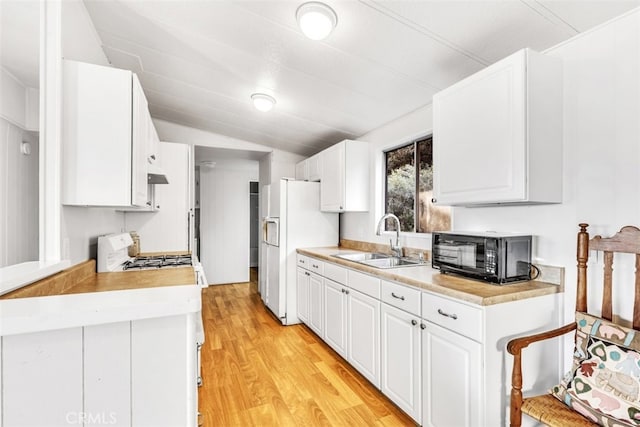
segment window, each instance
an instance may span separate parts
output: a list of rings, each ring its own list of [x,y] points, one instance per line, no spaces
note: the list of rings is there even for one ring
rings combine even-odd
[[[450,230],[450,207],[433,206],[432,202],[433,176],[432,137],[430,136],[412,142],[404,146],[385,152],[385,212],[394,214],[400,219],[401,231],[406,232],[428,233],[433,231]],[[395,223],[388,220],[386,226],[386,230],[395,230]]]

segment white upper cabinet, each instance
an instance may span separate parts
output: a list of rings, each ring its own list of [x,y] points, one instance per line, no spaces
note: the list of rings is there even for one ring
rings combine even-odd
[[[321,180],[320,172],[321,173],[320,167],[321,161],[320,153],[315,154],[315,155],[303,160],[296,164],[295,175],[296,180],[302,180],[316,182],[322,181]]]
[[[145,206],[147,201],[147,159],[150,139],[155,131],[151,122],[146,100],[138,79],[131,71],[66,60],[64,64],[63,81],[63,92],[62,203],[68,205],[125,207],[130,206]]]
[[[434,202],[441,205],[479,205],[509,203],[560,203],[562,199],[562,65],[559,59],[543,55],[525,48],[434,95],[434,129],[433,133],[434,167]]]
[[[307,165],[308,167],[307,159],[306,159],[297,163],[295,167],[295,179],[298,180],[308,180],[308,176]]]
[[[368,142],[345,140],[320,152],[321,188],[321,210],[328,212],[355,212],[369,211],[369,147]]]
[[[307,180],[314,182],[318,182],[321,181],[321,157],[320,153],[318,153],[306,159],[307,165]]]

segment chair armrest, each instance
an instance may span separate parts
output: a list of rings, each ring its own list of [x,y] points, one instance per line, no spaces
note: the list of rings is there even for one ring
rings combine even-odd
[[[564,326],[548,331],[528,336],[516,338],[510,341],[507,345],[507,349],[510,354],[514,355],[532,343],[556,337],[563,335],[576,329],[576,323],[573,322]]]
[[[512,385],[510,407],[510,427],[520,427],[522,415],[521,409],[523,402],[522,385],[521,353],[523,348],[526,348],[529,344],[560,336],[577,329],[575,321],[556,329],[532,335],[516,338],[510,341],[507,345],[508,352],[514,356],[512,375]]]

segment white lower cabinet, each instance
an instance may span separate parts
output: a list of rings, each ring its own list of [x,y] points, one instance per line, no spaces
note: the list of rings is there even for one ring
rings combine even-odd
[[[339,354],[346,359],[347,356],[347,296],[349,291],[347,287],[338,283],[324,278],[325,313],[324,311],[325,326],[323,339]]]
[[[296,278],[296,298],[297,316],[300,321],[308,325],[309,313],[309,285],[310,273],[302,268],[297,266]]]
[[[298,270],[298,313],[304,313],[308,303],[308,326],[401,409],[417,422],[430,427],[483,427],[507,425],[512,358],[507,354],[505,346],[510,337],[558,327],[562,311],[559,293],[484,306],[399,283],[383,280],[324,260],[318,273],[311,271],[315,259],[308,257],[308,263],[300,255],[298,265],[308,265]],[[530,395],[543,393],[557,382],[557,377],[561,375],[559,361],[560,342],[531,346],[523,360],[525,393]]]
[[[313,273],[310,273],[309,278],[309,307],[308,326],[318,335],[322,337],[324,332],[324,287],[323,278],[317,274]]]
[[[381,391],[417,422],[421,422],[421,339],[420,318],[384,303],[381,306]]]
[[[352,289],[348,293],[347,304],[347,361],[373,384],[379,388],[380,382],[380,301]]]
[[[463,336],[423,320],[421,326],[423,332],[422,341],[423,382],[422,395],[422,425],[432,427],[468,427],[481,425],[481,399],[482,357],[481,344]]]

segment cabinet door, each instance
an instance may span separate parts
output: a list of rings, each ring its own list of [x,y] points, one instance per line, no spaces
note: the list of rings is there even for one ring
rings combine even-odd
[[[526,187],[527,160],[526,155],[526,117],[525,51],[521,51],[434,95],[434,197],[437,204],[463,204],[525,201],[527,196]]]
[[[342,142],[328,148],[321,152],[321,211],[338,212],[344,210],[345,178],[345,143]]]
[[[132,201],[132,184],[131,179],[132,155],[131,151],[132,137],[132,73],[128,71],[78,62],[65,60],[63,73],[62,156],[63,166],[61,170],[62,203],[68,205],[95,206],[130,206]]]
[[[452,426],[467,427],[483,425],[482,410],[481,379],[482,366],[481,353],[481,344],[428,322],[425,322],[427,327],[423,331],[422,343],[423,349],[423,410],[422,426],[445,427]]]
[[[310,273],[309,280],[309,304],[308,325],[315,333],[321,337],[323,336],[323,331],[324,323],[323,325],[324,302],[324,286],[322,277],[316,274]]]
[[[307,165],[307,161],[306,159],[296,164],[295,169],[295,179],[298,180],[307,180],[308,178]]]
[[[147,153],[149,145],[149,140],[155,131],[153,127],[148,109],[148,104],[137,76],[133,73],[132,102],[132,109],[133,113],[132,122],[132,136],[131,149],[132,155],[131,172],[132,176],[131,183],[131,205],[143,207],[147,205],[148,200],[147,189]]]
[[[305,324],[309,324],[309,281],[310,273],[299,267],[297,268],[296,291],[297,318]]]
[[[421,404],[421,385],[420,340],[421,336],[418,317],[383,303],[381,307],[381,391],[417,422],[420,422]]]
[[[347,301],[347,360],[376,387],[380,387],[380,302],[355,290],[349,289]]]
[[[347,333],[346,329],[347,321],[346,287],[330,280],[324,279],[325,302],[325,313],[324,317],[325,321],[324,336],[325,342],[329,345],[342,356],[346,358],[346,351]]]
[[[311,157],[306,160],[307,166],[308,180],[315,182],[321,181],[321,157],[319,153]]]

